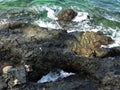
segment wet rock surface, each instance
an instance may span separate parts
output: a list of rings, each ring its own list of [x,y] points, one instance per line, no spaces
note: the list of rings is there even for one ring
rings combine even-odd
[[[43,90],[43,89],[48,90],[89,90],[90,87],[93,90],[107,90],[105,89],[114,90],[119,90],[120,88],[120,56],[119,58],[120,47],[112,48],[111,49],[107,48],[101,48],[101,45],[106,45],[110,44],[114,42],[111,38],[99,32],[75,32],[67,33],[67,31],[63,30],[49,30],[46,28],[42,28],[35,25],[33,25],[25,23],[16,23],[14,28],[14,24],[12,23],[13,28],[8,27],[3,29],[4,28],[0,29],[0,70],[0,79],[1,77],[0,82],[2,82],[1,86],[0,84],[0,89],[3,90],[7,88],[9,90],[9,88],[15,90],[30,90],[34,89]],[[43,84],[39,84],[35,83],[35,82],[54,68],[59,68],[69,72],[73,72],[79,75],[80,77],[76,76],[70,77],[54,82],[47,83]],[[7,71],[7,75],[3,72],[3,68],[8,65],[13,65],[13,67],[8,70]],[[4,67],[2,65],[8,61],[13,64],[7,64],[6,63]],[[14,71],[14,74],[10,74],[8,73],[13,73]]]
[[[58,17],[58,22],[62,28],[63,26],[64,28],[70,24],[70,21],[71,23],[73,19],[77,16],[77,12],[73,11],[75,10],[69,9],[65,9],[67,10],[64,10],[59,13],[58,12],[57,19]]]
[[[4,10],[2,11],[1,9],[0,18],[0,23],[4,23],[6,20],[9,21],[7,20],[14,21],[12,20],[25,22],[30,22],[38,19],[40,16],[38,13],[33,10],[31,11],[29,7],[27,8],[23,8],[25,7],[21,8],[23,7],[18,7],[14,8],[9,8],[8,10]]]
[[[74,10],[70,9],[66,9],[68,10],[64,10],[60,12],[57,16],[58,18],[58,20],[66,21],[70,21],[74,18],[76,18],[74,17],[78,15],[77,14]]]

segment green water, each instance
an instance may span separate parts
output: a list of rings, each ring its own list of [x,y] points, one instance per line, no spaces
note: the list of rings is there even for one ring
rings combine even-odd
[[[99,25],[102,24],[107,27],[111,27],[113,28],[120,27],[120,0],[0,0],[0,19],[6,18],[15,19],[20,19],[26,21],[28,20],[33,21],[38,19],[41,18],[45,20],[49,20],[45,18],[47,17],[46,16],[47,12],[41,7],[46,6],[52,9],[56,12],[61,10],[60,8],[64,9],[71,8],[77,11],[84,11],[89,12],[90,15],[94,18],[95,24]]]

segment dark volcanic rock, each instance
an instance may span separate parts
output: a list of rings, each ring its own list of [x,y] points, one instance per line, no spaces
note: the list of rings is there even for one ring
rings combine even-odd
[[[7,90],[7,83],[5,83],[4,79],[0,74],[0,90]]]
[[[5,80],[8,84],[8,85],[11,90],[14,86],[24,84],[27,82],[26,76],[28,75],[26,74],[24,66],[19,66],[15,68],[10,68],[9,70],[4,73],[3,74]]]
[[[1,11],[3,10],[1,10],[0,17],[0,23],[3,23],[9,20],[12,21],[16,21],[29,22],[36,20],[40,17],[40,14],[33,10],[30,10],[30,8],[26,8],[22,7],[24,8],[20,7],[15,7],[17,8],[10,8],[6,10]]]
[[[110,86],[116,90],[120,88],[120,62],[119,53],[118,57],[110,58],[106,56],[117,56],[112,53],[114,52],[118,53],[119,48],[113,49],[108,49],[110,50],[103,48],[99,47],[102,45],[107,45],[113,42],[111,38],[106,36],[101,33],[97,32],[81,32],[67,33],[66,31],[60,30],[47,30],[49,29],[39,27],[35,25],[32,25],[24,23],[18,23],[12,28],[9,27],[4,29],[0,29],[0,65],[5,62],[7,61],[12,62],[13,66],[12,72],[16,72],[12,76],[18,79],[19,80],[17,75],[17,70],[21,72],[22,72],[23,69],[24,75],[22,76],[27,76],[27,80],[21,84],[26,85],[32,88],[36,87],[37,86],[33,84],[33,86],[26,83],[32,82],[30,81],[35,82],[44,75],[55,68],[59,68],[69,72],[73,72],[80,75],[85,75],[85,76],[88,80],[88,82],[84,81],[87,79],[82,80],[82,86],[79,85],[77,81],[74,83],[77,83],[75,87],[70,86],[72,87],[71,88],[80,90],[83,86],[83,90],[87,90],[85,86],[86,85],[90,86],[93,90],[95,88],[91,86],[94,85],[96,90],[96,86],[95,84],[99,85],[97,88],[104,89]],[[70,88],[65,86],[73,83],[61,83],[65,80],[61,81],[60,85],[56,82],[48,88],[48,90],[52,90],[54,88],[58,88],[62,89],[62,84],[66,89],[70,89]],[[30,69],[25,70],[23,68],[22,71],[19,66],[21,66],[25,67],[25,65],[27,65],[26,67],[31,66],[32,70],[32,71],[28,72],[26,71]],[[9,78],[9,80],[3,85],[6,89],[6,83],[14,81],[14,78]],[[107,57],[105,58],[95,58],[96,57]],[[42,88],[41,87],[41,83],[40,86],[37,84],[39,88]],[[86,58],[92,56],[93,58]],[[91,85],[92,81],[94,83],[96,83]],[[22,88],[21,85],[20,83],[20,88]],[[24,79],[22,78],[20,74],[20,78]],[[14,86],[14,82],[12,85]],[[2,68],[1,65],[0,68]],[[50,82],[49,85],[51,84]]]
[[[120,47],[114,47],[112,48],[111,48],[108,54],[108,56],[112,56],[112,57],[116,56],[120,56]]]
[[[30,83],[27,85],[25,85],[27,86],[21,89],[23,90],[45,90],[43,89],[48,90],[91,90],[89,89],[93,90],[97,90],[97,84],[96,84],[92,81],[89,80],[85,78],[82,77],[84,76],[80,76],[76,75],[75,76],[71,76],[62,80],[59,80],[55,82],[53,82],[41,84],[37,83],[39,84],[35,83]]]

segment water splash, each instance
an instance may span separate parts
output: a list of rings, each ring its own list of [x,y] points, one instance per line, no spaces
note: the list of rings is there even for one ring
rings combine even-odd
[[[103,46],[101,47],[106,47],[108,48],[120,46],[120,45],[119,41],[120,43],[119,37],[120,39],[120,29],[118,28],[114,29],[109,27],[104,27],[101,22],[101,25],[95,25],[95,23],[93,21],[94,18],[91,18],[89,13],[87,12],[80,11],[76,13],[78,13],[78,14],[73,20],[73,22],[69,25],[68,26],[67,32],[69,33],[72,32],[79,31],[77,32],[88,31],[93,31],[95,32],[100,31],[104,33],[106,35],[112,38],[115,42],[115,43],[107,46]],[[40,27],[44,27],[54,29],[61,29],[60,25],[57,23],[55,22],[58,22],[54,19],[56,19],[55,12],[54,10],[48,7],[47,8],[47,15],[46,17],[50,18],[51,21],[48,22],[47,20],[47,22],[43,20],[40,19],[37,21],[34,22],[40,26]],[[52,16],[53,16],[51,20],[51,18],[50,16]],[[44,9],[46,8],[45,6]],[[49,13],[50,15],[49,17]],[[54,15],[51,15],[52,14]]]
[[[67,77],[71,75],[74,75],[76,73],[69,73],[59,69],[55,71],[51,71],[46,75],[44,76],[39,80],[36,82],[39,83],[52,82],[57,81],[55,80],[61,79]]]
[[[116,24],[116,22],[120,22],[120,1],[118,0],[111,0],[113,1],[105,0],[99,0],[101,1],[95,0],[90,0],[79,1],[80,3],[76,0],[74,2],[71,0],[67,1],[69,0],[59,1],[59,2],[55,0],[50,1],[46,0],[47,1],[39,0],[32,0],[29,5],[29,8],[28,5],[24,0],[20,1],[25,3],[22,5],[26,5],[28,7],[15,7],[11,9],[7,9],[6,11],[2,11],[0,14],[1,21],[5,19],[14,20],[20,20],[25,22],[28,21],[35,21],[34,23],[39,25],[40,27],[44,27],[52,29],[61,29],[61,26],[58,24],[56,15],[63,9],[69,8],[73,9],[78,12],[78,13],[77,17],[73,20],[74,24],[69,25],[68,32],[72,32],[77,31],[81,32],[82,31],[93,31],[95,32],[100,31],[109,36],[114,40],[116,44],[112,45],[115,46],[119,46],[120,30],[119,28],[113,29],[109,27],[106,28],[102,25],[95,25],[96,23],[92,24],[90,19],[88,19],[89,14],[91,15],[92,13],[98,18],[96,19],[93,17],[94,20],[100,21],[100,23],[104,24],[104,22],[110,24],[109,26],[112,26],[113,24],[111,21],[115,22],[114,27],[120,26],[119,25],[119,23]],[[1,6],[6,4],[8,7],[15,3],[21,3],[17,0],[0,0],[0,4]],[[99,19],[104,16],[103,20]],[[87,12],[85,11],[89,11],[89,10],[92,12]],[[83,8],[82,8],[84,5],[84,11]],[[112,46],[108,46],[108,47],[112,47]],[[95,12],[93,13],[92,10],[93,11]],[[44,5],[43,3],[44,1]],[[89,1],[89,5],[88,3]],[[4,23],[3,21],[2,23]],[[13,4],[10,4],[11,3]],[[90,7],[87,7],[88,6]],[[102,17],[99,17],[100,16]],[[109,21],[106,21],[107,20]]]

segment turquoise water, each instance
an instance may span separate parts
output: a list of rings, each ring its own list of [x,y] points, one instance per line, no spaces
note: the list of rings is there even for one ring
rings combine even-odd
[[[40,18],[45,20],[49,20],[50,19],[46,18],[47,12],[48,11],[44,10],[43,6],[46,6],[50,8],[55,11],[56,15],[60,10],[64,9],[71,8],[77,11],[84,11],[89,12],[90,15],[94,18],[95,24],[99,25],[102,24],[107,27],[111,27],[113,28],[120,27],[120,0],[0,0],[0,19],[8,18],[11,19],[15,19],[20,20],[20,19],[24,21],[32,21],[36,20]]]
[[[29,22],[33,23],[38,20],[40,21],[36,23],[39,24],[37,25],[48,27],[55,27],[55,28],[57,27],[53,25],[56,24],[49,18],[47,17],[50,16],[52,14],[58,15],[57,14],[63,9],[73,8],[76,12],[88,12],[91,17],[93,18],[95,26],[94,25],[92,26],[82,24],[82,25],[78,23],[78,28],[72,28],[74,32],[74,30],[76,30],[87,31],[85,30],[91,31],[89,30],[98,31],[96,30],[101,31],[115,40],[115,43],[111,45],[106,46],[102,46],[105,47],[109,48],[113,47],[120,46],[120,0],[0,0],[0,21],[4,20],[20,20],[24,22]],[[47,79],[51,80],[50,79],[51,77],[48,76],[49,74],[46,76],[45,76],[39,81],[37,82],[46,82]],[[55,75],[53,79],[52,77],[52,82],[53,81],[57,78]],[[64,72],[62,72],[64,76],[61,77],[63,77],[67,74]],[[107,26],[107,30],[106,28]],[[69,75],[68,73],[67,75]],[[49,12],[51,13],[48,13]],[[51,23],[52,22],[54,23]],[[50,74],[51,76],[51,73]]]

